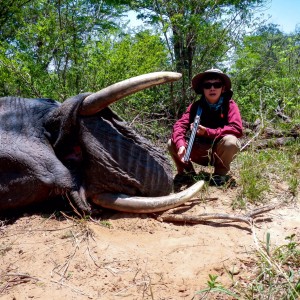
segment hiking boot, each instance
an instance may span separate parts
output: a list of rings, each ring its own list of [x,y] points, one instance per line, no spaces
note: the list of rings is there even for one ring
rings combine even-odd
[[[174,180],[174,184],[178,184],[189,183],[193,181],[193,177],[197,174],[194,172],[186,172],[184,173],[179,173],[175,175]]]
[[[209,182],[211,180],[212,176],[210,173],[206,172],[199,172],[196,179],[199,180],[203,180],[207,182]]]
[[[212,186],[220,186],[229,185],[227,186],[232,187],[236,185],[236,183],[235,181],[231,176],[227,175],[221,175],[215,174],[211,177],[210,184]]]

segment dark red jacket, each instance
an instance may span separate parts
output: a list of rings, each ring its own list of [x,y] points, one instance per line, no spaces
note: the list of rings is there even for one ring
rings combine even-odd
[[[190,105],[180,119],[174,124],[171,138],[178,150],[180,146],[186,146],[186,137],[187,133],[190,128],[190,124],[194,122],[198,106],[199,104],[202,108],[202,112],[200,120],[200,124],[206,128],[206,136],[196,137],[206,143],[212,143],[215,141],[220,139],[226,135],[231,134],[239,138],[243,135],[242,128],[242,122],[240,112],[238,107],[232,98],[232,91],[223,94],[224,99],[221,108],[216,111],[211,110],[204,97],[202,95],[201,99]]]

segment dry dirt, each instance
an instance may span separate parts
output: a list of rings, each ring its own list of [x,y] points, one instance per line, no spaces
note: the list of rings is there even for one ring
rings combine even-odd
[[[1,262],[0,285],[0,299],[6,299],[128,299],[201,299],[195,292],[207,287],[208,274],[219,275],[218,280],[226,286],[230,286],[231,280],[228,272],[233,274],[234,280],[244,280],[250,274],[256,248],[255,237],[264,244],[267,232],[271,233],[271,245],[279,245],[285,242],[284,237],[293,234],[300,238],[300,224],[298,199],[294,199],[262,216],[266,217],[255,223],[254,236],[250,224],[215,220],[196,225],[161,222],[156,219],[156,215],[136,215],[107,211],[100,221],[83,220],[74,216],[52,214],[48,215],[39,213],[22,215],[9,223],[2,221],[0,228],[0,258]],[[185,213],[192,214],[207,212],[240,214],[245,212],[232,211],[230,205],[239,187],[227,189],[209,187],[202,195],[201,199]],[[285,186],[277,185],[273,190],[269,200],[273,203],[280,203],[289,196]]]

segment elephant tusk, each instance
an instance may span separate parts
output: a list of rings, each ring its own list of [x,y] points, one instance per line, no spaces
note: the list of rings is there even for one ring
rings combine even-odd
[[[80,109],[79,113],[86,116],[95,114],[114,102],[118,101],[118,100],[137,92],[142,90],[153,86],[175,81],[179,80],[182,76],[182,74],[174,72],[154,72],[134,77],[117,83],[116,83],[101,90],[86,97],[83,102]]]
[[[130,196],[122,194],[104,193],[98,195],[92,198],[92,202],[97,205],[101,206],[105,208],[112,209],[119,211],[133,213],[151,213],[163,211],[176,207],[184,203],[189,200],[197,194],[202,188],[204,184],[203,180],[196,183],[187,189],[181,192],[175,194],[171,194],[167,196],[155,197],[138,197]]]

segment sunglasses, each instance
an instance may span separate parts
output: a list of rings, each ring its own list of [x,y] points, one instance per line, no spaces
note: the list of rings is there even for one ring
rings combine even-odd
[[[221,88],[223,85],[223,83],[221,82],[216,82],[210,83],[212,82],[205,82],[207,83],[203,83],[203,88],[206,89],[211,89],[213,87],[217,89]]]

